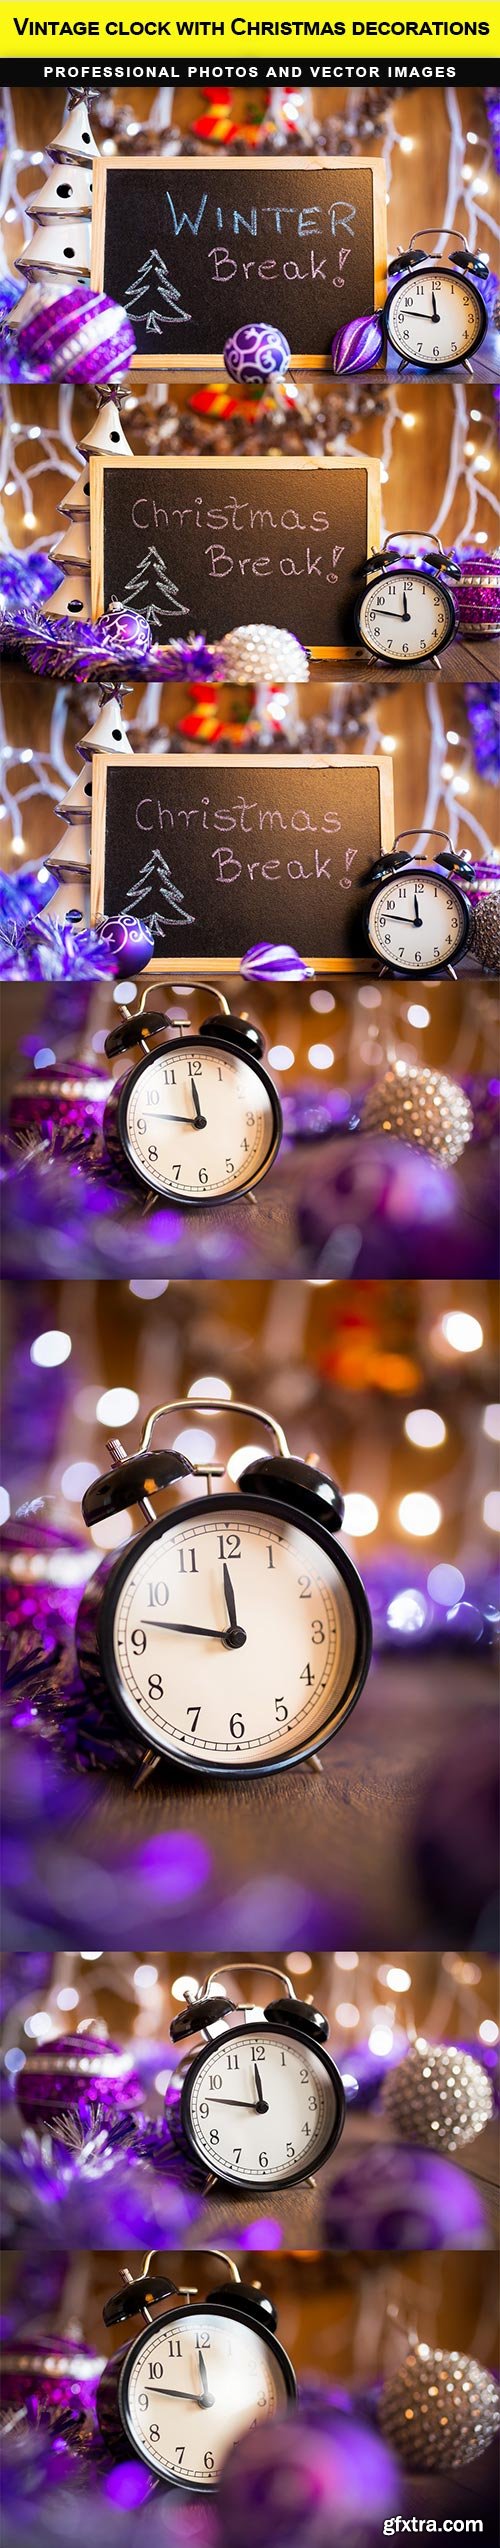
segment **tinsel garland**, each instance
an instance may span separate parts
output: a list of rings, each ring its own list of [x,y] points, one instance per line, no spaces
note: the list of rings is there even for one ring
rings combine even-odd
[[[468,721],[471,732],[475,767],[479,777],[497,788],[500,780],[500,703],[497,687],[485,684],[466,684],[464,694]]]
[[[18,2149],[2,2144],[2,2245],[31,2248],[33,2240],[49,2248],[169,2245],[183,2246],[201,2209],[201,2199],[189,2186],[164,2125],[149,2128],[123,2117],[113,2121],[99,2107],[82,2096],[78,2110],[59,2122],[57,2129],[25,2130]]]
[[[38,869],[26,864],[16,876],[0,875],[0,980],[85,981],[92,978],[107,979],[129,973],[131,959],[137,972],[149,961],[153,952],[153,941],[149,931],[141,927],[131,948],[125,928],[109,919],[94,929],[82,927],[79,910],[62,922],[52,916],[47,907],[56,892],[57,878],[42,864]]]

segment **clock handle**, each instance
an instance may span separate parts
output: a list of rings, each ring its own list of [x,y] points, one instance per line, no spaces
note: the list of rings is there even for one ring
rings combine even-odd
[[[449,871],[455,870],[466,877],[470,874],[473,862],[471,853],[466,851],[461,853],[453,849],[450,836],[443,830],[437,827],[418,826],[405,830],[396,835],[393,847],[392,860],[396,857],[399,842],[409,839],[421,839],[440,840],[447,845],[438,855],[436,863]],[[399,853],[400,857],[408,857],[410,853]]]
[[[415,232],[410,240],[407,256],[400,259],[400,266],[414,260],[418,262],[429,253],[415,248],[415,241],[430,238],[438,240],[448,239],[452,237],[461,242],[461,247],[450,254],[450,262],[463,271],[471,271],[481,279],[487,280],[489,276],[489,258],[484,252],[479,256],[469,249],[465,235],[455,228],[447,225],[436,225],[435,229],[426,229]],[[442,255],[441,247],[435,253]]]
[[[236,1962],[229,1967],[221,1966],[213,1969],[208,1976],[203,1986],[203,1992],[208,1996],[218,1978],[223,1975],[247,1973],[256,1974],[262,1972],[280,1981],[284,1986],[290,1999],[295,2000],[296,1995],[291,1980],[285,1972],[271,1964],[257,1965],[249,1959],[243,1959]]]
[[[282,1425],[266,1411],[253,1405],[233,1399],[229,1402],[197,1396],[196,1400],[183,1398],[177,1401],[162,1403],[151,1410],[144,1425],[140,1446],[140,1453],[148,1452],[154,1430],[161,1419],[171,1414],[186,1413],[192,1418],[194,1409],[210,1415],[233,1414],[242,1415],[261,1424],[273,1435],[280,1457],[288,1460],[290,1456],[287,1440]]]

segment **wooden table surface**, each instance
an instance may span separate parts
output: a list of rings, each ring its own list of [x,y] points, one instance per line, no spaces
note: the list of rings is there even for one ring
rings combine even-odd
[[[215,2189],[207,2199],[201,2218],[194,2225],[190,2242],[195,2248],[205,2244],[232,2244],[234,2237],[255,2224],[270,2219],[281,2228],[283,2247],[313,2249],[325,2243],[325,2214],[328,2188],[347,2168],[365,2155],[369,2174],[370,2154],[398,2138],[389,2131],[382,2116],[373,2112],[359,2116],[348,2106],[343,2136],[331,2160],[320,2170],[314,2184],[305,2183],[277,2194],[275,2189],[247,2198],[233,2196],[226,2188]],[[488,2228],[487,2243],[496,2249],[500,2238],[499,2129],[496,2117],[471,2144],[448,2161],[472,2180],[483,2199]]]
[[[82,1807],[88,1818],[87,1843],[105,1852],[110,1840],[138,1848],[159,1834],[195,1833],[209,1854],[210,1866],[202,1908],[169,1909],[171,1943],[222,1953],[222,1948],[270,1951],[302,1944],[308,1933],[317,1947],[415,1948],[443,1944],[443,1913],[424,1901],[415,1862],[414,1836],[432,1773],[441,1781],[447,1743],[451,1762],[462,1732],[473,1727],[477,1711],[496,1698],[496,1679],[486,1659],[454,1652],[452,1659],[413,1650],[376,1659],[360,1702],[341,1732],[322,1752],[320,1772],[310,1765],[248,1782],[185,1779],[158,1772],[138,1791],[120,1775],[82,1772]],[[107,1944],[119,1948],[127,1942],[126,1906],[118,1889]],[[471,1944],[468,1915],[453,1896],[449,1916],[454,1945]],[[484,1950],[497,1941],[483,1935]]]

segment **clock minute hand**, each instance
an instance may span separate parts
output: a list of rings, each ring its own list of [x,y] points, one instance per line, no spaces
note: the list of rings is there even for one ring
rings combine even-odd
[[[254,2057],[253,2061],[254,2079],[257,2092],[257,2110],[259,2114],[267,2113],[270,2109],[263,2098],[261,2076]]]
[[[233,1648],[242,1646],[246,1641],[246,1632],[240,1626],[237,1620],[236,1604],[234,1591],[227,1564],[223,1563],[223,1586],[229,1625],[225,1635],[225,1642]]]
[[[193,1102],[195,1127],[199,1129],[206,1129],[207,1119],[202,1115],[198,1093],[194,1079],[191,1083],[191,1091]]]

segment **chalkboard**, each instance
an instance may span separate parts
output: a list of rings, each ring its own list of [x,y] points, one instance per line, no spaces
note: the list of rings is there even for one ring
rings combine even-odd
[[[288,943],[321,968],[358,964],[366,955],[363,927],[366,877],[375,858],[394,844],[392,765],[388,757],[311,759],[186,756],[140,755],[129,757],[96,755],[93,767],[92,820],[92,919],[130,912],[144,920],[155,938],[155,963],[183,970],[214,964],[227,971],[237,969],[245,952],[259,940]]]
[[[135,368],[188,368],[192,364],[221,368],[224,341],[242,323],[269,320],[286,334],[296,366],[329,367],[332,336],[340,325],[381,305],[386,289],[386,173],[382,159],[343,159],[326,161],[299,159],[244,163],[237,158],[185,160],[98,160],[95,165],[92,228],[92,282],[127,308],[136,338]]]
[[[351,652],[356,642],[353,613],[366,554],[380,546],[380,463],[366,458],[223,460],[90,458],[92,614],[95,619],[115,600],[148,616],[155,642],[202,632],[211,644],[242,623],[259,622],[290,630],[317,659]]]

